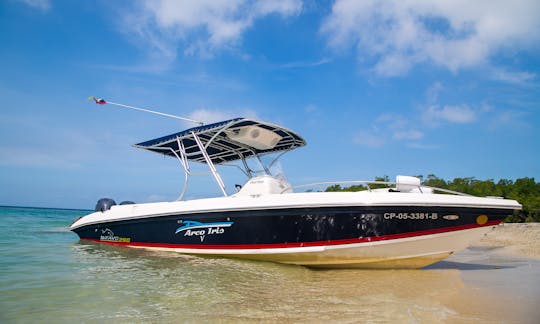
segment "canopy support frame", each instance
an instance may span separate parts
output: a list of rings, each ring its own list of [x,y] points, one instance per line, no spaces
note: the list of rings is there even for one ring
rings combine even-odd
[[[216,169],[206,149],[200,139],[196,133],[192,131],[191,134],[195,140],[196,143],[200,150],[200,151],[209,167],[214,177],[224,196],[226,197],[228,196],[226,192],[225,185],[222,179]]]

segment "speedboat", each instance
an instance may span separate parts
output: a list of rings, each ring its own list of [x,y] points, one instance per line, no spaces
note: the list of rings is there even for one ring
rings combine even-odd
[[[478,197],[422,185],[420,179],[408,176],[397,176],[395,182],[357,181],[344,181],[339,184],[355,184],[365,189],[357,192],[331,192],[308,189],[327,186],[335,182],[328,182],[293,187],[283,175],[272,171],[273,167],[283,154],[306,145],[306,141],[292,130],[271,123],[245,118],[236,118],[216,123],[201,125],[176,133],[140,143],[133,146],[177,159],[185,172],[184,188],[177,201],[139,204],[125,202],[117,205],[112,199],[101,199],[96,206],[95,212],[77,219],[69,228],[83,240],[140,248],[171,251],[202,256],[243,258],[322,268],[420,268],[439,261],[468,246],[521,207],[517,201],[495,197]],[[184,199],[193,163],[206,164],[223,196],[203,199]],[[240,169],[247,178],[246,184],[234,188],[227,188],[216,167],[232,165]]]

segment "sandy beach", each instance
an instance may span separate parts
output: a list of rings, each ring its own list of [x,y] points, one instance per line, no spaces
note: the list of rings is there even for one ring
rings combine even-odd
[[[524,257],[540,259],[540,223],[503,223],[489,232],[477,243],[474,245],[483,246],[490,246],[494,248],[494,252],[505,254],[519,255]]]
[[[454,269],[458,270],[463,286],[457,295],[453,296],[449,294],[441,298],[448,302],[447,306],[455,312],[444,322],[466,322],[525,323],[540,323],[540,255],[540,223],[525,223],[523,224],[502,224],[497,226],[469,248],[443,261],[431,266],[425,269],[448,271]]]

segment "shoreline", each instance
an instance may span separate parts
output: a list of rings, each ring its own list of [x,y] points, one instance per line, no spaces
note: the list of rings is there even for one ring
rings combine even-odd
[[[503,223],[494,227],[493,230],[487,233],[479,241],[471,243],[471,246],[493,247],[493,252],[508,255],[517,255],[522,257],[540,260],[540,223]]]
[[[504,223],[496,226],[481,239],[473,243],[466,249],[442,261],[423,269],[439,271],[448,275],[453,271],[458,271],[462,286],[455,295],[449,293],[443,294],[440,298],[444,305],[456,313],[449,317],[450,322],[468,322],[491,323],[495,322],[508,323],[537,323],[536,319],[540,318],[540,310],[537,306],[540,299],[540,279],[538,275],[540,268],[540,223]]]

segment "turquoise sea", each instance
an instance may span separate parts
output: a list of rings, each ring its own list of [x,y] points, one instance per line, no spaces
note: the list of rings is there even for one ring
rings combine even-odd
[[[540,260],[499,254],[496,247],[473,247],[439,264],[420,270],[313,270],[303,267],[229,259],[207,258],[82,242],[66,228],[74,219],[88,211],[13,207],[0,207],[0,323],[142,322],[307,322],[384,323],[388,322],[451,323],[501,323],[538,323],[540,318]]]

